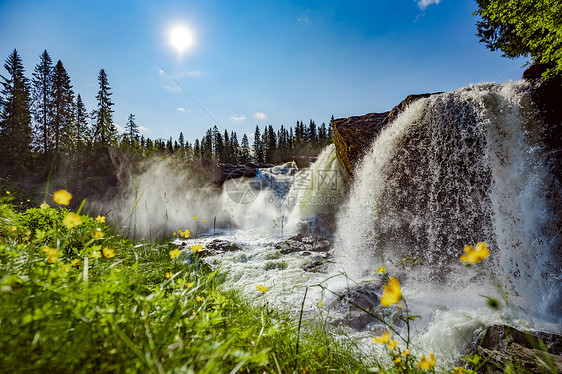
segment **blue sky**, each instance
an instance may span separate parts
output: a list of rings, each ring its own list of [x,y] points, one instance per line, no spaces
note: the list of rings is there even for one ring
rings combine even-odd
[[[333,114],[336,118],[389,110],[409,94],[452,90],[474,83],[489,81],[503,82],[520,79],[525,61],[504,59],[499,52],[489,52],[475,35],[477,18],[472,16],[477,3],[466,0],[280,1],[188,1],[107,0],[91,1],[13,0],[0,2],[0,59],[5,60],[14,48],[21,54],[29,78],[43,50],[47,49],[54,62],[60,59],[68,71],[76,94],[80,93],[89,111],[95,108],[98,72],[103,67],[108,75],[115,103],[114,123],[124,126],[129,113],[133,113],[145,136],[153,138],[177,137],[181,130],[189,141],[204,136],[205,130],[216,123],[220,129],[236,130],[241,140],[242,133],[252,133],[256,125],[293,126],[297,120],[328,123]],[[193,35],[193,45],[181,55],[169,43],[170,28],[178,24],[185,25]],[[197,102],[181,89],[168,74],[172,76]]]

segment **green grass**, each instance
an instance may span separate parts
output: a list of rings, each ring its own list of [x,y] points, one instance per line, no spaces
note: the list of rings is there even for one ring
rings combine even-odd
[[[116,234],[114,229],[87,216],[82,216],[83,224],[68,230],[61,222],[68,211],[58,208],[33,208],[16,212],[5,196],[0,207],[0,372],[160,372],[210,373],[251,372],[281,373],[294,372],[367,372],[365,364],[352,356],[352,350],[318,329],[309,328],[301,334],[297,353],[297,324],[286,315],[267,307],[248,304],[240,293],[219,291],[223,278],[204,266],[195,258],[171,258],[169,253],[174,247],[168,243],[142,243],[135,245]],[[95,258],[104,248],[114,249],[115,257]],[[93,240],[93,231],[99,228],[104,232],[104,238]],[[44,248],[57,249],[56,256],[49,255]]]

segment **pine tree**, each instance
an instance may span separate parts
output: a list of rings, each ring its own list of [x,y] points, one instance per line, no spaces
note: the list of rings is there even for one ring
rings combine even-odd
[[[263,146],[261,137],[261,133],[258,126],[256,124],[256,128],[254,134],[254,142],[253,146],[254,156],[254,160],[257,162],[264,162],[264,157]]]
[[[86,143],[91,137],[90,130],[88,125],[88,121],[89,117],[88,113],[83,102],[80,94],[77,95],[75,109],[75,113],[74,117],[76,129],[76,140],[78,143],[78,145]]]
[[[139,127],[135,122],[135,116],[131,113],[128,118],[128,120],[125,127],[126,133],[129,141],[129,145],[132,149],[134,146],[135,140],[138,136],[139,132],[138,127]]]
[[[99,106],[95,112],[95,137],[99,146],[103,148],[108,146],[115,137],[117,130],[113,123],[112,116],[113,110],[110,108],[114,105],[110,98],[111,94],[107,76],[104,69],[101,69],[99,73],[98,80],[100,88],[96,97]]]
[[[24,69],[22,61],[15,48],[7,59],[4,67],[8,73],[8,77],[0,76],[3,88],[1,92],[0,103],[0,165],[2,165],[2,174],[7,174],[11,171],[27,170],[31,163],[32,156],[30,147],[32,139],[30,103],[30,84],[28,80],[24,75]]]
[[[52,125],[53,103],[53,71],[52,60],[46,49],[40,56],[40,61],[35,67],[33,74],[32,84],[33,102],[32,109],[35,121],[35,142],[39,149],[45,154],[49,153],[51,139],[50,138],[50,129]]]
[[[194,160],[197,159],[201,159],[201,150],[200,146],[199,139],[195,139],[194,143],[193,156]]]
[[[178,144],[180,148],[184,148],[186,146],[184,136],[182,132],[180,132],[178,140]]]
[[[249,142],[247,134],[244,134],[242,139],[241,146],[240,163],[246,164],[245,163],[249,162],[250,158],[250,149]]]
[[[64,140],[74,139],[73,134],[69,134],[70,127],[73,120],[74,112],[74,95],[68,74],[61,61],[59,59],[55,65],[53,79],[53,130],[54,146],[55,152],[59,152],[61,144]]]

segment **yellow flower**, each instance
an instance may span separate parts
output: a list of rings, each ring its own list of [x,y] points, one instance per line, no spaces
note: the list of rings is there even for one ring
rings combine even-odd
[[[397,278],[392,277],[389,281],[388,285],[383,285],[384,290],[383,295],[380,300],[382,306],[389,306],[398,303],[402,297],[400,284]]]
[[[92,258],[94,259],[98,259],[102,257],[102,255],[100,251],[94,251],[91,255]]]
[[[6,194],[9,195],[11,194],[10,191],[6,191]]]
[[[107,258],[111,258],[115,257],[115,253],[114,249],[111,249],[106,247],[101,251],[103,251],[103,255]]]
[[[71,266],[78,267],[80,266],[80,261],[81,263],[80,259],[75,259],[71,260]]]
[[[174,249],[169,252],[169,254],[172,259],[180,256],[181,252],[178,248]]]
[[[57,262],[58,258],[58,250],[51,248],[46,248],[42,251],[46,252],[47,256],[47,262],[52,263],[53,263]]]
[[[429,361],[425,356],[426,355],[422,355],[418,364],[418,367],[424,370],[429,370],[434,367],[435,367],[435,357],[433,353],[431,355],[430,353],[430,357]]]
[[[407,350],[401,354],[404,356],[408,356],[410,353],[410,349]]]
[[[323,305],[323,302],[318,302],[317,306],[318,305],[320,307],[324,306]]]
[[[53,195],[53,199],[57,204],[62,205],[69,205],[71,198],[72,200],[72,195],[67,191],[63,189],[56,191]]]
[[[179,235],[185,238],[189,238],[190,234],[190,231],[188,230],[182,231],[184,230],[179,229],[178,232]]]
[[[373,342],[381,344],[388,344],[391,340],[391,335],[387,332],[389,331],[384,330],[384,332],[381,336],[373,338]]]
[[[473,264],[480,262],[489,256],[490,254],[487,243],[483,242],[478,242],[475,249],[469,245],[465,245],[464,252],[467,254],[460,257],[461,261]]]
[[[175,232],[171,235],[176,236],[176,232]]]
[[[202,223],[206,223],[206,219],[205,221],[203,218]]]
[[[104,237],[104,233],[99,228],[94,231],[94,238],[96,239],[100,239]]]
[[[264,293],[268,291],[268,288],[260,284],[261,285],[256,286],[256,289],[261,292]]]
[[[17,231],[17,227],[15,226],[10,226],[10,230],[13,231]]]
[[[191,248],[193,252],[198,253],[201,251],[202,251],[202,244],[198,244],[196,245],[192,245]]]
[[[399,357],[398,357],[394,359],[394,363],[397,364],[401,362],[401,358]]]
[[[392,350],[396,349],[397,345],[397,340],[391,340],[387,345],[388,349]]]
[[[72,267],[70,264],[66,264],[62,266],[63,271],[67,273],[70,272],[70,271]]]
[[[194,282],[189,282],[185,283],[185,286],[188,287],[188,288],[193,286],[194,284]]]
[[[201,302],[205,300],[205,298],[198,295],[197,296],[196,298],[197,302]]]
[[[386,268],[381,266],[381,268],[380,266],[377,270],[379,274],[381,274],[385,272],[386,270]]]
[[[451,373],[454,374],[463,374],[464,372],[464,370],[458,367],[455,367]]]
[[[166,278],[171,278],[174,274],[172,272],[168,272],[165,274]]]
[[[193,220],[197,220],[197,217],[195,216],[194,215]]]
[[[105,223],[106,221],[105,216],[101,216],[99,215],[94,219],[98,222],[101,223]]]
[[[80,216],[76,214],[71,212],[66,215],[62,222],[69,229],[71,229],[82,224],[82,220]]]
[[[47,203],[43,202],[40,206],[40,209],[44,210],[50,207],[49,206]]]

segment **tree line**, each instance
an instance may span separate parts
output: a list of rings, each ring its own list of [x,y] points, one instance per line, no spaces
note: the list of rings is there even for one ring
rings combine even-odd
[[[330,141],[332,129],[324,123],[318,127],[312,119],[307,126],[301,121],[289,129],[282,126],[277,132],[270,124],[262,129],[256,126],[251,145],[248,135],[244,134],[239,143],[237,132],[219,131],[216,125],[208,130],[201,139],[197,139],[191,144],[185,140],[183,132],[176,140],[150,139],[141,135],[134,114],[130,114],[123,133],[119,134],[113,120],[113,107],[112,94],[107,75],[104,69],[100,69],[97,80],[99,88],[96,98],[96,108],[88,112],[80,94],[74,92],[68,72],[60,59],[55,63],[46,50],[41,54],[30,79],[26,77],[22,59],[15,48],[3,64],[8,75],[0,75],[1,89],[0,98],[0,174],[5,176],[15,172],[28,171],[39,162],[48,161],[59,155],[95,155],[98,150],[111,147],[137,151],[144,156],[154,153],[173,154],[188,160],[213,160],[220,163],[234,163],[263,162],[272,163],[288,161],[295,155],[315,155]]]

